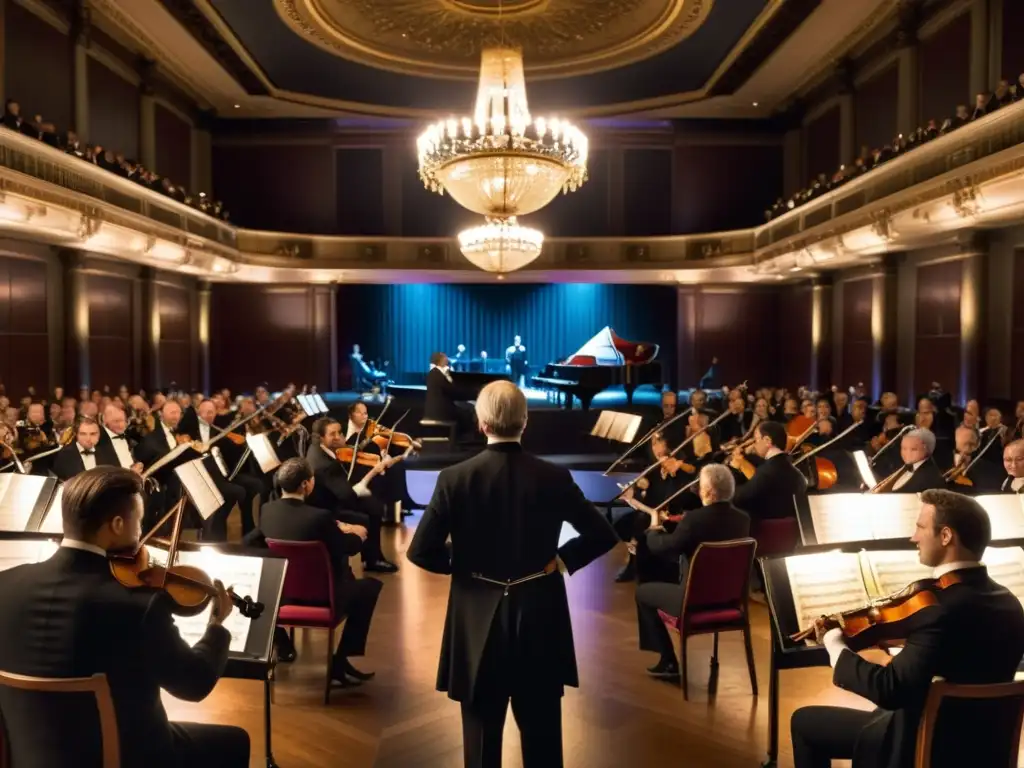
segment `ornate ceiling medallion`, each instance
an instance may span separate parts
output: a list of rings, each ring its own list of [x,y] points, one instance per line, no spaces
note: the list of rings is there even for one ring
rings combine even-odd
[[[521,48],[531,79],[562,78],[620,67],[665,52],[692,34],[703,24],[716,0],[502,0],[499,23],[498,0],[273,0],[278,14],[295,33],[333,54],[368,66],[420,76],[472,80],[476,78],[481,50],[503,44]]]

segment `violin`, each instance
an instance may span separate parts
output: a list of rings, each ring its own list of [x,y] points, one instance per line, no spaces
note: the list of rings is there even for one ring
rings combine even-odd
[[[355,460],[358,465],[372,468],[378,465],[382,459],[379,454],[360,450],[350,445],[346,445],[336,450],[335,455],[339,461],[346,464],[350,464],[353,460],[353,454],[355,454]]]
[[[687,474],[694,474],[696,471],[696,467],[672,456],[667,456],[661,459],[661,473],[663,480],[670,476],[674,478],[680,470]]]
[[[858,651],[877,646],[884,647],[901,644],[914,626],[917,613],[938,604],[937,592],[962,582],[960,575],[956,571],[945,574],[938,579],[930,578],[916,581],[894,594],[873,602],[869,605],[830,616],[823,616],[826,631],[835,628],[842,629],[845,640],[851,650]],[[794,642],[801,642],[815,637],[815,627],[810,628],[790,636]]]
[[[791,452],[801,445],[805,439],[809,436],[812,430],[816,428],[817,420],[800,414],[795,416],[786,424],[787,440],[787,445],[786,452]]]
[[[108,558],[112,574],[120,584],[130,589],[143,587],[161,590],[172,599],[172,612],[179,616],[191,617],[202,613],[218,593],[211,577],[198,567],[180,564],[168,567],[152,564],[149,551],[144,545],[134,553],[111,553]],[[239,597],[230,587],[227,592],[241,615],[251,620],[259,619],[264,607],[262,603],[254,602],[251,597]]]

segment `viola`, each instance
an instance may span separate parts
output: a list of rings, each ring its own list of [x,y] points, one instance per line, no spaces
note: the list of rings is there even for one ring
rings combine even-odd
[[[111,553],[108,558],[112,574],[120,584],[131,589],[144,587],[163,591],[172,599],[172,613],[186,617],[199,615],[218,594],[211,577],[196,566],[178,564],[168,567],[152,564],[148,549],[142,545],[135,553]],[[265,606],[247,597],[240,597],[229,588],[227,592],[240,613],[251,620],[259,618]]]
[[[883,647],[901,644],[914,625],[918,613],[939,603],[937,592],[962,582],[959,573],[950,572],[937,579],[929,578],[913,582],[901,591],[863,607],[831,616],[823,617],[826,631],[836,628],[842,629],[845,640],[851,650],[857,651],[876,646]],[[810,628],[790,636],[795,643],[815,637],[815,627]]]

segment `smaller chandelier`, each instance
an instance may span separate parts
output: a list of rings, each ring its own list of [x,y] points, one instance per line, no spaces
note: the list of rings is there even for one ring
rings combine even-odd
[[[484,271],[502,274],[520,269],[532,262],[540,255],[543,243],[543,234],[537,230],[520,226],[514,216],[506,218],[488,218],[485,225],[465,230],[458,235],[462,254],[473,264]]]

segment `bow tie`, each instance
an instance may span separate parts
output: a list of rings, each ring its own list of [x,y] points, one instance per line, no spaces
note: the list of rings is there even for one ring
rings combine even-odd
[[[96,454],[94,449],[84,449],[82,450],[81,451],[81,455],[84,456],[92,455]]]
[[[905,464],[904,469],[907,474],[911,474],[914,472],[915,468],[913,464]]]
[[[123,434],[113,434],[112,436],[111,434],[111,439],[120,439],[125,440],[127,437]]]

